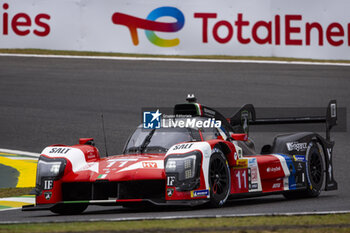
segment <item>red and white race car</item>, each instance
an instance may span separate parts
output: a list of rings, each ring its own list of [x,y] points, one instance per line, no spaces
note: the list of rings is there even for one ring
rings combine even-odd
[[[47,209],[59,214],[71,214],[83,212],[90,205],[140,205],[145,202],[157,205],[196,205],[208,203],[215,207],[223,206],[228,198],[256,196],[270,194],[283,194],[286,198],[315,197],[319,195],[323,186],[325,190],[337,190],[337,184],[333,177],[332,156],[334,142],[330,141],[330,129],[336,124],[337,116],[336,101],[330,101],[325,117],[256,118],[254,107],[246,104],[232,118],[226,118],[217,111],[197,103],[195,97],[188,97],[188,103],[175,105],[173,119],[169,120],[171,126],[149,129],[145,129],[143,125],[139,126],[127,142],[123,154],[101,158],[92,138],[79,139],[79,145],[68,146],[62,145],[52,145],[43,150],[38,162],[36,189],[36,205],[23,206],[22,211]],[[256,153],[252,142],[248,136],[249,124],[276,124],[315,123],[326,122],[327,130],[325,138],[316,133],[303,132],[276,136],[272,145],[265,145],[260,153]]]

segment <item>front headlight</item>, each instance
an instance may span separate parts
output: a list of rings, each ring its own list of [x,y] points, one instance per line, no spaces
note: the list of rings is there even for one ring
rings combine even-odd
[[[38,162],[37,167],[37,177],[36,181],[37,187],[41,187],[41,182],[43,178],[49,178],[53,180],[59,179],[63,174],[66,163],[66,159],[49,159],[41,157]]]
[[[59,174],[60,168],[62,164],[62,161],[56,161],[48,162],[41,160],[39,160],[38,165],[38,174],[41,176],[55,177],[56,176]]]
[[[198,151],[194,151],[186,154],[173,154],[166,157],[164,165],[167,178],[167,186],[175,186],[177,191],[189,191],[198,188],[200,184],[200,175],[202,159],[202,154]]]
[[[194,178],[196,169],[196,155],[185,156],[187,157],[177,158],[170,158],[168,159],[165,167],[166,173],[177,173],[178,175],[178,180],[181,181],[188,179]]]

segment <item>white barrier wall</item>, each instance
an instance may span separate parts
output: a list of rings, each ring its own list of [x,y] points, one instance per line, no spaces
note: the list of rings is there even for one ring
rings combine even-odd
[[[169,1],[159,0],[6,0],[0,3],[0,48],[33,48],[63,50],[92,51],[130,53],[185,55],[221,55],[244,56],[267,56],[324,59],[343,59],[350,60],[350,0],[296,0],[292,1],[288,0],[222,0],[218,1],[204,0],[175,0]]]

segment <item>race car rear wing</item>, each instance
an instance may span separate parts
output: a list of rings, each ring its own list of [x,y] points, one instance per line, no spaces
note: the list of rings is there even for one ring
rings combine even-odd
[[[331,100],[328,105],[326,115],[324,116],[314,116],[292,117],[260,118],[256,118],[256,114],[255,109],[251,104],[244,105],[231,119],[230,117],[230,125],[235,126],[240,123],[247,134],[248,129],[248,125],[262,125],[285,124],[296,124],[319,123],[326,123],[326,138],[329,142],[330,138],[330,132],[331,128],[337,124],[337,104],[336,100]]]

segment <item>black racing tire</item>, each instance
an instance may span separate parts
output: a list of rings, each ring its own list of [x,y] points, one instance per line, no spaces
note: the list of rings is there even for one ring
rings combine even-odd
[[[324,176],[324,164],[323,160],[322,155],[316,141],[312,141],[309,145],[307,152],[307,162],[308,160],[307,170],[308,186],[307,195],[310,197],[316,197],[320,195],[323,184]]]
[[[324,164],[321,152],[316,141],[313,140],[309,143],[306,154],[306,160],[307,162],[306,167],[307,189],[300,191],[295,191],[287,192],[283,194],[286,198],[291,199],[311,197],[316,197],[320,195],[323,186],[324,176]]]
[[[216,151],[211,155],[209,165],[209,175],[210,197],[210,206],[215,208],[222,207],[226,201],[228,197],[230,192],[231,182],[230,172],[227,160],[225,156],[221,150],[215,149]]]
[[[51,208],[50,211],[57,214],[66,215],[72,215],[79,214],[86,210],[88,206],[87,204],[58,204]]]

